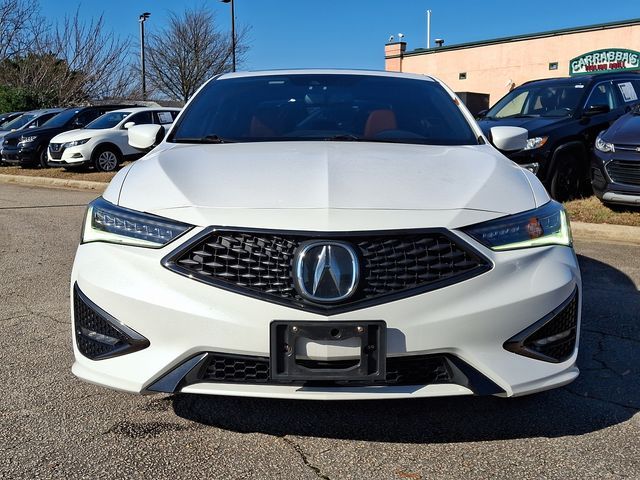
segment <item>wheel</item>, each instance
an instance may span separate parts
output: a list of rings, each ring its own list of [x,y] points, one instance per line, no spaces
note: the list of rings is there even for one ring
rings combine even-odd
[[[103,147],[96,150],[93,155],[93,164],[95,169],[99,171],[107,172],[111,172],[115,170],[120,162],[120,153],[112,147]]]
[[[44,147],[39,151],[38,157],[39,159],[38,163],[40,168],[48,168],[48,158],[47,149],[48,148]]]
[[[571,156],[566,156],[559,159],[555,166],[555,171],[553,172],[549,187],[549,192],[554,199],[560,202],[568,201],[578,196],[581,190],[581,178],[579,165],[575,157]]]

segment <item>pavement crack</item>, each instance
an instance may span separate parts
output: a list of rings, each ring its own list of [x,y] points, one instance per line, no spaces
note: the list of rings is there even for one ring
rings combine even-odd
[[[318,478],[325,480],[331,480],[329,476],[323,474],[320,468],[310,462],[306,454],[300,445],[290,438],[282,435],[281,439],[295,450],[295,451],[300,457],[306,467],[313,471]]]
[[[596,400],[601,402],[606,403],[617,406],[637,412],[640,411],[640,408],[629,405],[624,404],[613,400],[604,399],[599,397],[592,396],[586,393],[583,394],[570,389],[566,387],[562,390],[582,399]]]
[[[612,333],[597,330],[583,327],[582,330],[586,332],[603,335],[604,336],[608,336],[633,342],[635,342],[640,343],[640,339]]]

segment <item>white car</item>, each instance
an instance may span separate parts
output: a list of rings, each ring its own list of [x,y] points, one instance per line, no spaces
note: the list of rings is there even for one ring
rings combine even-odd
[[[581,279],[564,208],[550,198],[536,177],[507,159],[488,140],[455,95],[435,78],[387,72],[306,70],[225,74],[206,83],[184,109],[164,139],[155,125],[130,128],[130,140],[140,148],[156,147],[145,158],[120,170],[103,195],[89,205],[71,279],[74,374],[86,381],[133,393],[172,392],[305,399],[382,399],[474,394],[508,396],[528,394],[568,384],[579,375],[576,364],[581,308]],[[512,126],[493,129],[492,140],[501,150],[524,148],[528,132]]]
[[[114,171],[123,160],[133,160],[143,155],[144,151],[131,147],[128,142],[127,129],[134,125],[150,124],[161,125],[168,129],[178,115],[180,109],[174,108],[161,108],[133,107],[108,112],[94,120],[82,129],[70,130],[57,135],[50,141],[48,151],[48,165],[56,167],[71,169],[89,165],[100,171]]]

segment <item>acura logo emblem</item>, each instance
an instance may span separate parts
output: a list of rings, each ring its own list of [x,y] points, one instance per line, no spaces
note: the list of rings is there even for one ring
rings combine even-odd
[[[294,259],[294,284],[297,290],[302,297],[313,302],[328,303],[344,300],[354,293],[358,283],[359,269],[357,256],[352,246],[344,242],[330,241],[310,241],[302,244]]]

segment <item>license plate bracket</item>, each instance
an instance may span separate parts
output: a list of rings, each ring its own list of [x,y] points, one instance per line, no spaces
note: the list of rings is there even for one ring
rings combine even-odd
[[[270,375],[272,380],[285,382],[298,381],[377,381],[384,380],[386,375],[386,323],[381,321],[335,322],[312,321],[272,321],[270,328]],[[303,339],[314,341],[328,341],[345,340],[355,337],[360,339],[360,359],[355,365],[331,367],[310,368],[308,361],[304,366],[297,356],[298,340]]]

